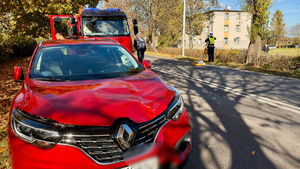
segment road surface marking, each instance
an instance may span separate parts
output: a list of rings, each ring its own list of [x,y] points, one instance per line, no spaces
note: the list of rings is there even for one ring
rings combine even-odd
[[[259,96],[245,92],[241,91],[243,90],[234,89],[214,83],[197,78],[196,78],[173,71],[166,71],[155,67],[151,69],[170,75],[173,76],[174,76],[192,81],[197,82],[203,85],[209,86],[209,87],[225,91],[225,92],[229,92],[234,94],[237,95],[243,96],[259,102],[268,104],[272,106],[287,110],[291,111],[295,113],[300,114],[300,107],[294,106],[280,101],[276,101],[268,98]]]

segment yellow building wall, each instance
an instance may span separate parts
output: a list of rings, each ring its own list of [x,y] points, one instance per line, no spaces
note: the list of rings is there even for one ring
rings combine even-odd
[[[229,36],[229,32],[224,32],[224,38],[228,38]]]
[[[225,19],[224,21],[224,25],[229,25],[229,19]]]

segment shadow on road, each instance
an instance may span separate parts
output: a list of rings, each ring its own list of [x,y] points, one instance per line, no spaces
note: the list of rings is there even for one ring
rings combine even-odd
[[[272,140],[268,140],[255,132],[253,128],[249,127],[248,122],[244,121],[246,116],[259,122],[261,128],[268,128],[280,125],[300,125],[293,117],[278,116],[271,110],[264,110],[260,103],[248,104],[244,102],[244,97],[213,88],[206,85],[202,85],[195,81],[177,77],[170,74],[163,73],[154,69],[154,71],[158,74],[165,80],[175,85],[175,87],[183,91],[186,96],[185,103],[193,128],[192,141],[192,147],[190,159],[187,164],[186,168],[231,168],[235,169],[248,168],[261,168],[266,169],[279,168],[274,163],[274,159],[270,159],[270,153],[266,154],[266,150],[271,153],[278,154],[278,157],[285,156],[284,160],[290,163],[294,166],[299,166],[300,157],[296,157],[288,152],[280,142],[276,142],[277,139]],[[194,67],[190,66],[190,62],[181,62],[174,60],[158,59],[154,61],[154,67],[167,71],[170,70],[192,77],[197,77],[224,86],[228,86],[233,88],[238,86],[242,91],[252,92],[255,94],[270,92],[282,92],[283,96],[290,94],[284,91],[270,89],[278,86],[283,81],[270,82],[262,87],[259,83],[257,85],[249,84],[249,78],[254,80],[260,77],[256,77],[250,72],[244,72],[242,77],[236,70],[227,71],[219,67]],[[237,108],[242,106],[249,107],[249,112],[243,112]],[[237,78],[233,83],[229,84],[230,76]],[[262,115],[255,115],[254,110],[262,111]],[[274,145],[278,146],[280,151],[272,146]],[[209,105],[204,107],[204,102]]]

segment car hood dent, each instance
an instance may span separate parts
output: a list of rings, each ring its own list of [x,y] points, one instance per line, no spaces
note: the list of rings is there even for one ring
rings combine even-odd
[[[137,123],[149,121],[164,111],[169,103],[172,99],[175,93],[174,89],[162,81],[156,74],[149,70],[145,70],[145,71],[134,76],[113,79],[67,82],[44,82],[28,79],[26,81],[23,92],[16,97],[15,101],[18,105],[22,105],[20,108],[32,114],[52,119],[64,124],[84,125],[95,126],[107,126],[112,125],[117,118],[128,118]]]

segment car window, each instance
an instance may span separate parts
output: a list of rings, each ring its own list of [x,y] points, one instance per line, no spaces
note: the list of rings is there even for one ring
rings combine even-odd
[[[83,44],[81,45],[68,45],[47,47],[43,47],[38,50],[34,58],[29,74],[30,78],[37,79],[45,80],[49,79],[72,80],[82,80],[95,79],[112,78],[128,76],[136,74],[142,72],[144,69],[133,57],[130,53],[125,50],[122,46],[116,45]]]

